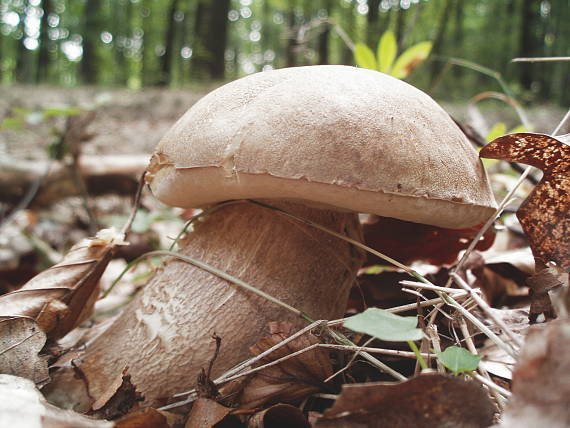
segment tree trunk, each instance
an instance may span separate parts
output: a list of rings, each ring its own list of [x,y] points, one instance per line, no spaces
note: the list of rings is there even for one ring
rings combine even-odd
[[[327,22],[323,27],[323,31],[320,33],[318,41],[318,64],[322,64],[325,65],[330,63],[329,56],[329,50],[330,31],[330,26]],[[332,0],[325,0],[323,5],[327,13],[327,17],[330,17],[332,14]]]
[[[367,45],[371,47],[375,51],[380,36],[379,17],[379,12],[380,0],[369,0],[368,5],[367,22],[366,39]]]
[[[168,14],[169,18],[164,44],[165,48],[165,52],[160,61],[160,76],[158,81],[158,85],[165,86],[169,84],[172,78],[173,52],[175,48],[176,24],[176,15],[179,4],[179,0],[171,0]]]
[[[83,38],[83,51],[80,68],[82,80],[85,84],[93,84],[97,83],[98,77],[98,72],[97,68],[99,64],[98,51],[98,45],[100,29],[100,22],[101,0],[87,0],[84,11]]]
[[[200,0],[197,7],[195,25],[195,35],[196,39],[193,60],[192,73],[198,78],[203,78],[207,77],[215,79],[223,79],[225,72],[225,53],[227,41],[227,17],[229,9],[229,0],[218,0],[214,1],[206,0]]]
[[[287,20],[287,31],[286,29],[288,35],[285,54],[286,58],[286,67],[293,67],[297,65],[296,53],[298,44],[297,41],[296,8],[297,2],[296,0],[292,0],[289,4],[289,8]]]
[[[48,20],[49,16],[53,11],[53,7],[52,0],[42,0],[42,6],[43,14],[41,19],[40,28],[39,43],[38,50],[39,48],[36,80],[38,82],[47,82],[50,74],[51,60],[51,51],[53,44],[50,40],[48,35],[49,29]]]
[[[537,43],[538,21],[540,17],[539,11],[540,7],[540,1],[534,0],[522,0],[521,9],[521,16],[520,39],[518,57],[532,57],[538,55],[537,48]],[[535,78],[536,68],[536,64],[525,63],[520,65],[520,81],[523,88],[530,90]]]
[[[431,56],[435,56],[439,54],[443,51],[443,46],[444,42],[445,34],[449,25],[450,17],[454,7],[454,0],[446,0],[438,25],[437,29],[437,33],[435,38],[431,52]],[[440,65],[434,61],[431,65],[430,85],[433,85],[437,77],[438,73],[440,69]]]

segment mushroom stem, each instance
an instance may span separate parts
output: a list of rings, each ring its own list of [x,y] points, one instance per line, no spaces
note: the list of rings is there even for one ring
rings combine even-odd
[[[153,277],[142,292],[106,330],[89,344],[79,366],[87,381],[89,396],[96,400],[107,394],[114,381],[127,366],[133,384],[145,397],[145,405],[155,405],[172,394],[192,388],[201,369],[206,367],[214,354],[215,344],[211,337],[214,332],[222,338],[221,352],[214,365],[213,376],[217,376],[249,357],[249,347],[260,339],[269,320],[289,321],[302,325],[303,321],[281,307],[198,268],[171,258]],[[332,319],[343,315],[351,287],[363,260],[363,253],[341,240],[263,207],[244,203],[223,207],[206,217],[181,243],[180,253],[203,261],[233,275],[317,319]],[[280,203],[280,207],[352,238],[361,240],[361,229],[356,215],[313,208],[291,203]]]

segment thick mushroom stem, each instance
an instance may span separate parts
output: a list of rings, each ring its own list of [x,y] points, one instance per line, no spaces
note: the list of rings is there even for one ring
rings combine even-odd
[[[215,377],[249,357],[249,348],[262,336],[268,322],[274,320],[287,320],[303,325],[303,321],[279,306],[189,264],[172,259],[158,272],[141,293],[112,324],[109,328],[89,345],[79,367],[87,380],[89,395],[95,399],[107,394],[112,383],[127,366],[133,385],[145,396],[145,405],[155,405],[175,393],[190,389],[195,385],[199,371],[207,366],[214,353],[215,344],[211,337],[214,332],[222,338],[221,351],[213,369]],[[182,243],[181,253],[201,260],[241,279],[309,315],[315,319],[332,319],[343,315],[349,292],[363,259],[362,253],[346,242],[269,209],[247,203],[237,203],[219,209],[200,222]],[[357,240],[361,240],[361,230],[356,214],[335,212],[282,202],[280,207]]]

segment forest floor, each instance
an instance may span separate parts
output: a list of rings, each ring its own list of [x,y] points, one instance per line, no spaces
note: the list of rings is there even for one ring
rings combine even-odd
[[[126,89],[91,87],[65,88],[39,86],[0,88],[0,121],[15,114],[19,108],[26,109],[29,114],[53,107],[62,108],[77,107],[90,110],[95,109],[98,115],[88,129],[95,137],[82,147],[85,154],[126,154],[131,153],[150,154],[160,139],[174,122],[194,103],[215,86],[211,85],[200,89],[147,89],[139,91],[133,91]],[[46,120],[36,124],[32,115],[30,124],[20,129],[11,129],[0,133],[0,156],[9,156],[18,159],[41,159],[47,156],[45,148],[54,139],[52,130],[62,128],[63,118]],[[519,125],[514,110],[505,105],[492,102],[478,110],[467,104],[442,104],[457,120],[470,122],[484,136],[497,121],[505,122],[509,130]],[[528,116],[536,132],[550,133],[564,114],[563,109],[550,105],[535,105],[525,109]]]

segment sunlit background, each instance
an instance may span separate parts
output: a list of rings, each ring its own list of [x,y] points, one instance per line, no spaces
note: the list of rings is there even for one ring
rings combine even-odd
[[[486,78],[479,73],[459,67],[445,67],[449,58],[461,58],[501,72],[526,100],[540,99],[562,104],[570,100],[570,93],[561,89],[570,86],[569,63],[514,64],[509,61],[517,56],[570,56],[570,4],[565,0],[218,0],[0,0],[1,39],[0,44],[0,64],[1,82],[5,85],[17,83],[73,86],[80,85],[126,86],[133,89],[151,86],[180,87],[211,80],[228,80],[258,71],[291,66],[318,64],[354,64],[353,43],[364,42],[375,51],[380,34],[389,29],[395,33],[400,51],[420,41],[433,41],[431,57],[409,77],[423,88],[437,86],[443,95],[473,92]]]

